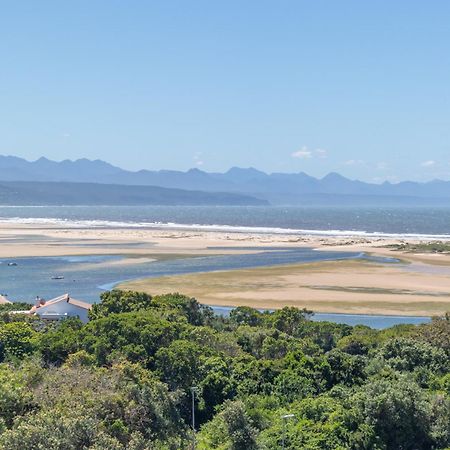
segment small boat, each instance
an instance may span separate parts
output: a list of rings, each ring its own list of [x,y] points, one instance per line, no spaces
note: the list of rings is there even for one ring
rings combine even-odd
[[[64,278],[65,277],[60,275],[58,276],[52,276],[51,279],[54,280],[63,280]]]
[[[9,261],[8,266],[17,266],[17,263],[15,262],[10,262]]]

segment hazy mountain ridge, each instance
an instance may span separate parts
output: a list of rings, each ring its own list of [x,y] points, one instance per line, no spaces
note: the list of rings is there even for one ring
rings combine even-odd
[[[162,170],[158,171],[142,170],[135,172],[125,170],[100,160],[81,159],[74,161],[66,160],[57,162],[42,158],[32,162],[12,156],[0,156],[0,181],[40,181],[113,184],[118,185],[153,186],[198,191],[241,193],[266,199],[273,203],[286,204],[310,203],[314,199],[333,204],[339,196],[344,203],[361,202],[362,197],[368,197],[368,203],[399,203],[412,204],[427,201],[434,203],[450,204],[450,181],[436,180],[425,183],[407,181],[394,184],[388,182],[377,184],[348,179],[336,173],[331,173],[320,179],[310,176],[303,172],[295,173],[266,173],[253,168],[242,168],[234,167],[224,173],[210,173],[197,169],[191,169],[185,172],[172,170]]]
[[[248,195],[233,193],[229,193],[194,191],[151,186],[133,186],[92,183],[16,181],[0,181],[0,205],[187,205],[191,206],[210,205],[239,206],[248,206],[265,205],[269,202]]]

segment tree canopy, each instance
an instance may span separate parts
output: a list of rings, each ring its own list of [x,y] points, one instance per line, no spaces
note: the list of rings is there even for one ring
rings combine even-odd
[[[273,312],[262,312],[246,307],[235,308],[228,317],[215,316],[211,309],[200,304],[194,299],[177,293],[151,297],[143,293],[115,290],[101,294],[100,302],[92,307],[88,324],[72,318],[53,323],[44,322],[37,318],[8,314],[9,306],[0,309],[0,449],[17,450],[110,449],[114,450],[189,449],[195,440],[197,449],[240,450],[279,450],[283,441],[286,449],[325,450],[442,450],[450,448],[450,321],[447,315],[420,326],[401,326],[379,331],[364,327],[310,321],[312,312],[289,307]],[[194,408],[196,435],[192,429],[192,404]]]

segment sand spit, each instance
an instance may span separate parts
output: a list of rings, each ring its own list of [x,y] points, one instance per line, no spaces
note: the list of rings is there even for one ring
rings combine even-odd
[[[126,283],[123,287],[144,290],[153,293],[179,291],[194,296],[203,303],[226,306],[247,305],[259,308],[277,308],[287,305],[305,307],[320,312],[429,316],[450,310],[450,254],[414,253],[396,250],[386,246],[406,241],[402,239],[389,237],[336,237],[259,233],[135,228],[69,228],[56,224],[26,224],[0,223],[0,258],[9,259],[20,257],[82,255],[123,255],[127,264],[158,259],[205,255],[251,253],[259,252],[268,247],[312,247],[318,250],[364,252],[374,255],[401,259],[401,263],[389,264],[359,260],[297,264],[164,277]]]

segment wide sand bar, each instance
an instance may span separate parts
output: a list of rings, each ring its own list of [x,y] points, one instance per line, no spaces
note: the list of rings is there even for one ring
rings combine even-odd
[[[326,250],[366,252],[376,256],[384,256],[402,259],[402,263],[388,264],[360,260],[330,261],[203,273],[138,280],[124,284],[123,288],[143,290],[153,294],[178,291],[195,297],[202,303],[224,306],[248,305],[257,308],[279,308],[286,305],[304,307],[319,312],[426,316],[450,311],[450,255],[400,252],[385,247],[399,240],[380,238],[298,236],[278,234],[231,233],[185,230],[166,230],[138,228],[77,228],[51,224],[44,225],[1,223],[0,228],[0,258],[43,256],[104,254],[119,254],[127,257],[127,263],[132,264],[134,259],[143,260],[205,255],[258,252],[269,246],[284,247],[312,247]]]

